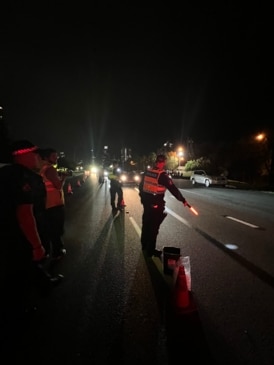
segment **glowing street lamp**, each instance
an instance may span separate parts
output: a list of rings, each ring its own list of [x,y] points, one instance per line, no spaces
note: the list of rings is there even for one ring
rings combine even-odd
[[[258,141],[262,141],[266,139],[266,135],[263,133],[261,133],[257,135],[256,134],[255,139]]]
[[[184,159],[184,152],[182,147],[179,147],[177,150],[178,163],[178,167],[180,167],[180,161]]]
[[[269,184],[270,188],[274,190],[274,144],[273,133],[267,133],[269,134],[264,133],[260,133],[255,136],[255,140],[256,140],[261,143],[263,143],[266,147],[269,153],[269,169],[268,167],[269,173]]]

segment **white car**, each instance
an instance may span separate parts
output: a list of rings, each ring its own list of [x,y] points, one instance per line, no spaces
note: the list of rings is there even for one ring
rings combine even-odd
[[[207,186],[205,187],[209,187],[211,185],[217,185],[225,187],[225,186],[227,183],[227,179],[226,177],[221,175],[216,175],[218,176],[208,174],[203,170],[197,170],[193,171],[190,177],[190,180],[193,185],[197,184],[201,184]]]

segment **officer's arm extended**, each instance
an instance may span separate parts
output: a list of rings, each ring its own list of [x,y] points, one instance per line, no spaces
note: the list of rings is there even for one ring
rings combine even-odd
[[[186,200],[179,190],[174,184],[173,181],[166,172],[165,172],[161,174],[159,178],[159,182],[160,184],[165,186],[176,199],[180,201],[185,205],[183,206],[188,206],[188,204]]]

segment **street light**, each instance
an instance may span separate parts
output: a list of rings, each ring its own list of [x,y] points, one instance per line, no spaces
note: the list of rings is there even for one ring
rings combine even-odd
[[[266,149],[267,154],[269,157],[267,163],[269,174],[269,187],[274,190],[274,142],[271,131],[268,134],[264,133],[260,133],[255,136],[255,140],[264,144]]]
[[[260,141],[267,140],[266,135],[263,133],[261,133],[255,136],[255,138],[256,140],[260,142]]]
[[[182,147],[180,147],[177,149],[178,165],[178,170],[180,167],[180,162],[184,157],[184,152]]]

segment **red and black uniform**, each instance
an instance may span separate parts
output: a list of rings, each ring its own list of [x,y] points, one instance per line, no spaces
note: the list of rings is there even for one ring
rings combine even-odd
[[[184,203],[187,201],[185,199],[165,170],[153,169],[149,169],[142,174],[141,181],[139,185],[139,193],[144,210],[142,217],[142,228],[141,239],[142,249],[147,251],[148,256],[153,256],[156,246],[156,241],[160,225],[168,214],[164,212],[165,208],[165,203],[164,196],[167,188],[176,199]]]
[[[33,207],[33,214],[35,218],[39,233],[43,230],[45,215],[45,207],[46,191],[42,177],[38,174],[23,166],[18,164],[14,164],[12,165],[6,165],[0,169],[1,184],[2,190],[0,199],[1,203],[0,208],[0,225],[1,247],[12,260],[12,262],[22,261],[22,258],[32,261],[32,252],[33,248],[28,241],[20,227],[17,215],[17,207],[26,204],[31,204]]]
[[[46,213],[47,231],[45,246],[47,253],[51,252],[52,258],[57,258],[64,255],[61,254],[65,248],[63,240],[65,219],[65,201],[63,188],[65,180],[65,177],[59,178],[56,168],[49,162],[43,160],[43,165],[41,169],[40,174],[42,176],[46,189],[47,194],[46,205]]]
[[[37,230],[43,232],[46,190],[42,178],[36,173],[19,164],[12,164],[0,168],[0,184],[1,188],[0,203],[0,255],[1,253],[0,285],[2,298],[1,303],[6,310],[14,312],[21,309],[19,308],[25,304],[25,299],[28,295],[28,292],[36,280],[40,283],[49,277],[38,262],[34,263],[33,258],[33,251],[35,249],[26,237],[21,228],[18,217],[18,206],[31,205],[36,224]]]

